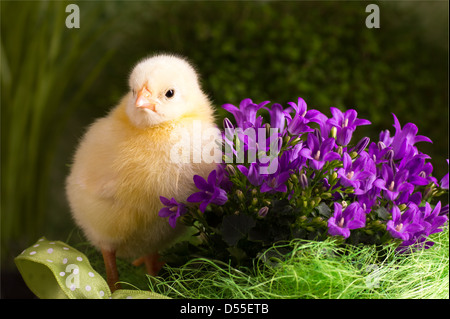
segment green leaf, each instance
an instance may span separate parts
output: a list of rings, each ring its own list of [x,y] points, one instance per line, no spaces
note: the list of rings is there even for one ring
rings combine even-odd
[[[324,203],[320,203],[316,208],[320,216],[321,215],[325,217],[328,218],[331,216],[331,209]]]
[[[220,230],[222,234],[222,237],[225,242],[231,246],[234,246],[241,239],[248,235],[249,230],[255,226],[256,222],[253,218],[249,216],[244,214],[238,215],[229,215],[224,217]]]
[[[379,218],[384,219],[382,220],[387,220],[389,218],[390,214],[386,209],[387,208],[381,207],[380,207],[375,211]]]
[[[236,259],[238,263],[242,261],[243,260],[247,259],[248,257],[245,251],[240,248],[236,247],[228,247],[227,249],[230,253],[230,255]]]

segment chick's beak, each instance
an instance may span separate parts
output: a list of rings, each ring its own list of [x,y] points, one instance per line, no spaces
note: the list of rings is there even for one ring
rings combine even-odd
[[[151,110],[155,112],[155,108],[156,102],[152,97],[152,93],[145,86],[137,93],[137,98],[135,102],[135,106],[138,108],[146,108]]]

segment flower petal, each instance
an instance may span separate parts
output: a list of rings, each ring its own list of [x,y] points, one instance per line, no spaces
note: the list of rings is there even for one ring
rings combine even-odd
[[[172,201],[166,198],[167,197],[160,196],[160,200],[161,202],[164,206],[168,206],[172,204]],[[172,199],[174,200],[173,197]]]
[[[211,197],[204,192],[197,192],[195,193],[190,195],[187,199],[188,202],[197,203],[197,202],[201,202]]]
[[[170,216],[174,214],[169,208],[165,207],[164,207],[159,211],[158,216],[162,217],[166,217]]]
[[[208,188],[208,184],[203,177],[202,177],[198,175],[194,175],[193,179],[195,184],[198,189],[203,190],[207,190]]]
[[[216,183],[217,174],[216,170],[212,170],[208,176],[208,184],[209,186],[213,186],[214,187]]]
[[[202,213],[204,213],[204,212],[209,204],[211,202],[209,201],[204,201],[200,204],[199,208]]]

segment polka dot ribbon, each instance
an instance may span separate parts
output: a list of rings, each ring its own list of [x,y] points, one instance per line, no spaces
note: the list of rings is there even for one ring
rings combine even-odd
[[[43,236],[32,246],[24,250],[20,255],[15,258],[15,262],[25,282],[33,293],[38,297],[42,299],[152,299],[166,299],[169,297],[148,291],[119,289],[112,293],[103,277],[96,272],[90,264],[86,256],[77,250],[62,242],[58,241],[49,241]]]

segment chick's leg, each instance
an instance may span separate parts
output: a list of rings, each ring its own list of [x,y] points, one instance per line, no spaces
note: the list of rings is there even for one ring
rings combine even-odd
[[[160,255],[157,253],[153,253],[155,254],[150,254],[144,257],[145,259],[144,263],[145,262],[147,273],[152,276],[156,276],[162,267],[164,266],[165,262],[160,261]]]
[[[143,263],[145,263],[146,269],[148,274],[152,276],[156,276],[165,263],[159,260],[160,256],[158,253],[154,253],[142,257],[135,260],[132,264],[136,266],[140,266]]]
[[[101,249],[104,261],[106,271],[107,281],[109,287],[111,291],[112,292],[116,291],[115,290],[120,288],[120,284],[116,284],[119,280],[118,272],[116,262],[116,255],[115,251],[105,250],[107,249]]]

